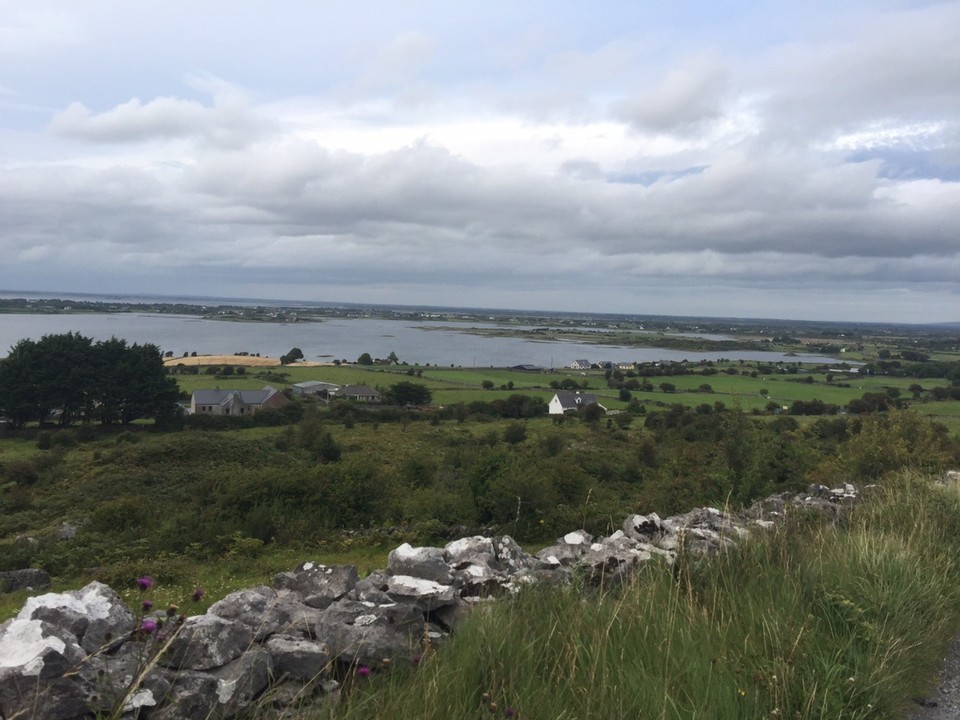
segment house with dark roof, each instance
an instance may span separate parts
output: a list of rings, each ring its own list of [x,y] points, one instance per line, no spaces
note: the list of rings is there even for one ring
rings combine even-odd
[[[278,390],[268,385],[260,390],[210,389],[195,390],[191,396],[190,414],[231,415],[251,415],[262,409],[278,408],[289,402],[285,396]]]
[[[577,359],[572,362],[569,367],[576,370],[587,370],[591,369],[591,363],[586,359]]]
[[[592,394],[559,390],[550,401],[548,407],[549,414],[554,415],[561,415],[571,412],[576,412],[581,409],[591,405],[596,404],[606,413],[606,408],[598,403],[596,396]]]

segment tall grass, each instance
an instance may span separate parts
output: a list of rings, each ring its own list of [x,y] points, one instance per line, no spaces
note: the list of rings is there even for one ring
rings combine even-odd
[[[912,696],[923,693],[925,681],[934,676],[939,653],[958,626],[960,608],[960,496],[932,486],[926,479],[906,473],[871,491],[868,498],[840,524],[800,513],[784,526],[711,560],[682,559],[674,568],[650,565],[625,588],[603,591],[536,586],[474,612],[444,649],[426,655],[418,668],[395,668],[357,683],[338,706],[304,718],[455,718],[508,717],[564,719],[609,718],[901,718]]]

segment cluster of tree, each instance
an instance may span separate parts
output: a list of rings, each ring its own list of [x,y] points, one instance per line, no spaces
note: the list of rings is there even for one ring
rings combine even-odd
[[[392,350],[386,358],[374,358],[367,352],[362,353],[357,359],[356,364],[364,366],[379,365],[395,365],[400,364],[399,358]]]
[[[572,378],[566,378],[561,381],[553,380],[549,381],[549,387],[552,389],[560,389],[572,391],[576,391],[582,389],[587,389],[589,386],[589,380],[579,381]]]
[[[66,426],[78,421],[98,421],[104,424],[128,424],[139,418],[154,417],[159,421],[168,420],[177,415],[177,383],[166,374],[160,350],[154,344],[130,345],[124,340],[115,338],[98,342],[74,333],[44,336],[40,341],[20,340],[0,363],[0,414],[6,416],[17,430],[32,421],[43,422],[55,417],[56,424]]]
[[[899,397],[899,390],[895,388],[889,388],[884,392],[867,392],[860,398],[856,398],[848,402],[844,409],[846,413],[853,415],[861,415],[888,411],[894,409],[902,409],[905,405],[904,401]],[[789,415],[804,415],[808,416],[833,415],[840,413],[841,407],[835,404],[827,403],[819,399],[794,401],[789,408]],[[776,403],[772,403],[768,407],[771,411],[780,408]]]
[[[942,378],[950,380],[953,385],[960,386],[960,361],[902,362],[898,360],[879,360],[872,363],[868,363],[861,367],[860,372],[866,375],[880,375],[900,377],[931,378]]]
[[[391,405],[406,406],[418,406],[429,405],[432,399],[432,394],[428,387],[422,384],[406,381],[402,381],[392,385],[382,393],[383,402]]]
[[[299,347],[294,347],[285,355],[281,356],[280,361],[281,365],[288,365],[300,360],[304,359],[304,355],[302,351]]]

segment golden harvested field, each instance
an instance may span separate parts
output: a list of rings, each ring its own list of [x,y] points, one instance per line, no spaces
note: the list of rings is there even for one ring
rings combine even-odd
[[[228,365],[252,367],[266,367],[281,366],[280,360],[276,358],[249,356],[225,355],[197,355],[199,356],[165,358],[164,365],[169,366],[183,365],[188,366]],[[298,361],[295,366],[302,367],[316,367],[330,364],[320,362]]]

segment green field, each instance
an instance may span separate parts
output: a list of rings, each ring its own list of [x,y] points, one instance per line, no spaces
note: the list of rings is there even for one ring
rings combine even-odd
[[[408,381],[423,384],[432,391],[434,405],[489,401],[518,393],[538,397],[548,402],[556,392],[549,384],[572,380],[585,386],[584,391],[597,395],[599,402],[611,411],[624,410],[629,402],[620,400],[618,390],[609,387],[603,370],[522,371],[503,368],[450,368],[430,366],[338,366],[306,367],[294,365],[278,368],[249,368],[245,376],[175,375],[180,388],[185,393],[208,388],[257,389],[269,384],[280,389],[308,380],[319,380],[344,385],[365,385],[382,390],[397,382]],[[653,387],[651,392],[633,391],[631,396],[650,410],[676,403],[692,407],[719,402],[748,411],[765,411],[770,402],[789,407],[795,401],[819,400],[832,405],[843,406],[867,393],[899,392],[899,397],[916,410],[945,422],[954,431],[960,430],[956,420],[960,414],[960,402],[931,402],[923,393],[915,400],[908,387],[919,384],[924,391],[950,385],[946,379],[923,379],[832,373],[832,382],[827,382],[827,373],[813,371],[814,367],[799,366],[798,374],[749,374],[758,370],[755,364],[717,364],[718,374],[704,375],[696,365],[692,374],[646,377]],[[675,385],[675,392],[663,392],[661,382]],[[287,375],[283,382],[268,377],[278,373]],[[483,389],[484,380],[493,383],[493,389]],[[711,392],[699,391],[702,385],[710,385]],[[727,374],[726,369],[736,370],[738,374]]]

